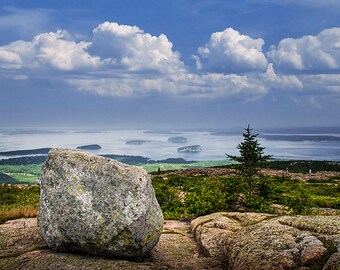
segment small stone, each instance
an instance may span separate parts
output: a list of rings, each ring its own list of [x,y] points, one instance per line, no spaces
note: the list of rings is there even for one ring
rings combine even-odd
[[[310,235],[306,235],[304,234],[297,237],[298,242],[298,248],[301,252],[300,257],[300,261],[302,265],[307,265],[313,262],[318,260],[324,256],[327,251],[328,250],[324,247],[322,242],[314,236]]]

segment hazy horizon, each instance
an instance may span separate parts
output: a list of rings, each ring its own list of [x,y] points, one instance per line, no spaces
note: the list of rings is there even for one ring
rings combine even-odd
[[[204,130],[196,131],[169,131],[119,130],[105,130],[101,131],[85,130],[62,130],[58,130],[42,131],[36,130],[4,132],[0,129],[0,160],[22,156],[16,153],[3,153],[5,152],[12,151],[47,148],[56,148],[60,147],[74,149],[82,145],[99,144],[102,148],[95,150],[88,150],[94,154],[103,155],[107,154],[141,156],[157,160],[163,160],[169,158],[182,158],[186,160],[206,161],[215,160],[225,160],[225,153],[236,155],[240,154],[236,146],[243,140],[242,136],[242,132],[237,131],[217,132]],[[312,129],[289,129],[273,132],[260,132],[258,139],[262,146],[266,148],[266,153],[272,155],[276,159],[287,159],[294,160],[298,159],[313,160],[321,160],[340,161],[340,128],[335,128],[326,130],[314,128]],[[178,148],[192,145],[201,145],[202,151],[198,153],[182,153],[178,152]],[[186,142],[178,143],[169,142],[169,138],[176,136],[184,136],[187,140]],[[144,143],[133,144],[127,143],[134,140],[143,141]],[[287,136],[282,134],[294,134]]]

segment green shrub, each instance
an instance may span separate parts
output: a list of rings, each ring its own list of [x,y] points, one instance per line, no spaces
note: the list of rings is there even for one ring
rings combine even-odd
[[[35,216],[39,205],[40,189],[38,186],[30,186],[25,188],[21,188],[14,186],[2,185],[4,186],[0,186],[0,223],[4,222],[10,219],[21,217],[26,217]]]
[[[313,205],[311,199],[311,197],[308,191],[303,185],[302,183],[298,183],[289,193],[285,193],[284,196],[285,202],[284,204],[290,207],[295,213],[300,214],[307,214],[309,211],[310,207],[314,206]]]
[[[180,197],[180,190],[176,189],[176,188],[169,185],[168,181],[159,177],[153,179],[152,183],[155,191],[156,197],[161,207],[165,219],[178,219],[184,217],[185,210],[183,202],[181,202]]]
[[[340,197],[323,196],[319,195],[312,195],[311,197],[312,205],[318,207],[332,208],[336,209],[340,209]]]
[[[227,208],[227,194],[225,191],[225,187],[224,183],[217,178],[206,178],[205,181],[202,181],[196,184],[193,191],[187,193],[185,204],[187,212],[196,216],[204,215],[220,211],[225,211]]]
[[[17,206],[34,205],[34,206],[39,204],[40,188],[37,186],[30,186],[26,188],[20,188],[16,186],[12,185],[11,186],[3,185],[4,186],[0,186],[0,208],[10,207],[13,205]]]

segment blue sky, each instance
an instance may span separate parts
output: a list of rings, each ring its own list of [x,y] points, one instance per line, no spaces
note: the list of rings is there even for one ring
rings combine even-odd
[[[222,1],[217,0],[111,1],[98,0],[94,1],[0,0],[0,115],[0,125],[4,127],[62,127],[149,128],[220,128],[243,127],[249,124],[261,128],[291,126],[340,126],[340,2],[335,0],[288,0],[284,1],[264,0]]]

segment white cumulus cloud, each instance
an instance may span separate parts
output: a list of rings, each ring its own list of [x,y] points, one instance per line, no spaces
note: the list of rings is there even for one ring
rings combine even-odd
[[[184,64],[180,61],[180,57],[179,53],[172,50],[173,45],[163,33],[158,37],[147,33],[135,26],[120,25],[115,23],[104,22],[93,30],[93,39],[90,51],[111,63],[116,68],[120,68],[135,72],[146,71],[154,71],[162,73],[168,73],[182,71],[185,69]]]
[[[281,40],[277,47],[273,46],[271,50],[267,54],[269,59],[273,62],[276,69],[288,72],[301,71],[317,72],[334,71],[339,70],[340,66],[340,51],[339,47],[340,37],[340,28],[332,28],[324,30],[315,36],[308,35],[297,39],[289,38]]]
[[[258,39],[254,39],[246,35],[244,35],[231,28],[227,28],[222,32],[216,32],[212,34],[209,42],[204,45],[206,46],[198,48],[198,53],[201,58],[199,62],[196,60],[201,66],[203,69],[214,72],[237,72],[260,71],[264,71],[267,66],[267,60],[262,51],[262,48],[264,44],[264,40],[260,38]]]
[[[340,96],[340,76],[337,71],[339,67],[339,57],[340,47],[339,28],[326,29],[316,36],[305,36],[298,39],[285,39],[267,53],[268,60],[262,50],[264,43],[263,39],[254,39],[230,28],[212,34],[210,40],[202,47],[198,48],[198,55],[193,56],[199,70],[191,71],[181,60],[180,54],[173,50],[173,45],[164,34],[157,36],[146,33],[136,26],[120,25],[116,23],[104,22],[93,29],[93,36],[88,40],[78,41],[66,31],[60,31],[39,34],[29,41],[18,40],[0,47],[0,80],[26,81],[30,82],[38,79],[56,82],[63,86],[80,91],[90,92],[103,96],[137,98],[143,96],[161,95],[165,97],[195,98],[206,99],[228,98],[233,100],[252,101],[279,90],[288,95],[315,96]]]
[[[4,46],[0,47],[0,66],[7,67],[21,68],[38,69],[43,69],[50,68],[65,71],[95,67],[99,65],[100,61],[99,57],[90,56],[86,51],[90,44],[90,43],[84,41],[77,43],[75,41],[69,40],[67,32],[58,30],[60,31],[41,34],[36,36],[32,41],[16,41]]]

